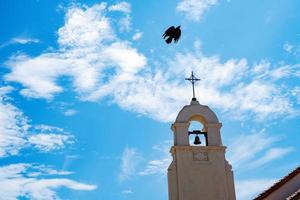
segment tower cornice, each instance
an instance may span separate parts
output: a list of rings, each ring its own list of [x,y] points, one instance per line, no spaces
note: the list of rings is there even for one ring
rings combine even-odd
[[[220,151],[225,152],[227,147],[225,146],[172,146],[170,150],[170,151],[172,154],[179,150],[180,151],[207,151],[205,152],[212,151]]]

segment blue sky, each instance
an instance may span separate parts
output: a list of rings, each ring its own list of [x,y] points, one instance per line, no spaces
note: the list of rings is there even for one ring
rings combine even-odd
[[[192,92],[190,84],[183,80],[193,71],[201,80],[195,88],[198,100],[215,111],[222,124],[222,140],[227,149],[226,157],[233,166],[238,199],[249,199],[265,189],[299,165],[300,91],[300,15],[298,11],[300,2],[295,0],[259,1],[214,0],[142,1],[37,1],[0,1],[0,28],[0,197],[6,199],[99,199],[114,200],[167,199],[167,186],[166,169],[170,162],[169,150],[172,144],[171,124],[182,107],[190,102]],[[182,25],[182,36],[177,44],[166,45],[161,36],[166,28],[172,25]]]

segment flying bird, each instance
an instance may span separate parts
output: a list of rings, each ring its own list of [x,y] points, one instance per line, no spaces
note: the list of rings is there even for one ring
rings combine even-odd
[[[168,28],[165,32],[162,37],[163,37],[163,40],[164,38],[167,44],[171,43],[174,38],[174,42],[177,43],[181,35],[181,33],[180,26],[177,26],[176,28],[173,26],[172,26]]]

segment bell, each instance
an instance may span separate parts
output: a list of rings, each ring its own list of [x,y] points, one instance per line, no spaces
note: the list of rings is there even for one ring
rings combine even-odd
[[[198,135],[196,135],[194,142],[195,145],[200,145],[201,143],[200,139]]]

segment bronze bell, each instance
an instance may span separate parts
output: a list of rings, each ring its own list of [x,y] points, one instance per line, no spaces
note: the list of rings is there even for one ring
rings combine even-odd
[[[200,145],[201,143],[200,139],[198,135],[196,135],[194,142],[195,145]]]

